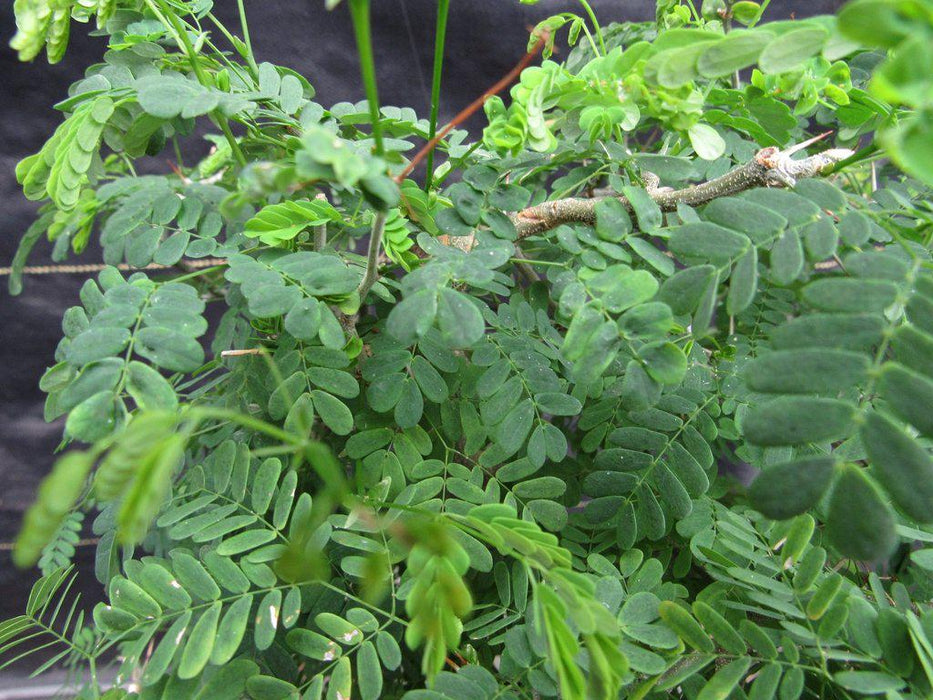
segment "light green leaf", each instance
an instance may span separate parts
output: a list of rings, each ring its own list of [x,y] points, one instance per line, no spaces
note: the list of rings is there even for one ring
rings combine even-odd
[[[699,157],[705,160],[715,160],[724,154],[726,145],[725,142],[718,132],[712,127],[703,123],[697,123],[689,128],[688,133],[691,144]]]
[[[766,73],[783,73],[794,69],[821,50],[828,37],[826,30],[820,27],[812,25],[781,34],[768,43],[760,55],[758,63],[762,71]]]
[[[318,300],[313,298],[305,298],[292,306],[285,316],[284,323],[285,329],[295,337],[302,340],[313,340],[318,334],[322,320],[322,313]]]
[[[699,621],[721,647],[731,654],[738,656],[746,655],[747,649],[746,644],[736,630],[720,613],[703,601],[698,600],[693,603],[693,611]]]
[[[186,610],[178,617],[167,631],[149,658],[142,675],[142,684],[147,687],[157,682],[165,673],[180,648],[192,616],[191,610]]]
[[[899,416],[910,423],[928,437],[933,437],[933,411],[928,410],[933,403],[933,381],[894,362],[884,364],[878,384],[879,392],[890,408]]]
[[[662,284],[657,298],[669,305],[674,314],[679,315],[694,312],[711,286],[714,286],[717,277],[716,268],[711,265],[698,265],[700,266],[689,267],[676,273]]]
[[[189,636],[181,656],[177,672],[178,677],[183,679],[194,678],[200,673],[207,664],[214,647],[218,620],[221,609],[221,603],[217,601],[207,608],[195,624]]]
[[[343,653],[340,646],[330,639],[322,635],[307,629],[297,628],[287,632],[286,641],[289,647],[298,653],[309,658],[325,661],[336,659]]]
[[[269,506],[282,469],[282,463],[280,459],[272,457],[264,460],[256,472],[251,484],[251,501],[252,509],[260,515],[265,513]]]
[[[147,327],[141,329],[137,334],[134,348],[137,353],[162,368],[174,371],[185,372],[191,372],[199,368],[204,362],[204,352],[199,342],[187,335],[164,327]]]
[[[519,449],[526,439],[531,428],[535,413],[534,404],[531,399],[526,398],[509,411],[502,420],[497,429],[497,441],[508,454],[512,454]]]
[[[708,78],[716,78],[730,75],[755,63],[766,45],[773,37],[772,33],[757,31],[755,32],[736,32],[725,36],[722,40],[710,43],[705,49],[698,59],[697,68],[700,74]]]
[[[211,664],[222,666],[228,663],[236,653],[244,636],[251,609],[252,595],[246,595],[235,601],[224,614],[217,629],[216,637],[210,658]]]
[[[245,658],[239,658],[221,666],[202,687],[196,696],[194,700],[225,700],[232,695],[238,695],[244,692],[249,679],[259,674],[259,666],[254,662]]]
[[[249,696],[253,700],[290,700],[298,696],[298,688],[288,681],[271,676],[261,675],[251,675],[246,682],[246,689]]]
[[[880,695],[903,688],[906,684],[904,680],[891,674],[875,671],[853,671],[838,671],[834,676],[835,681],[848,690],[868,695]]]
[[[79,440],[90,443],[107,436],[112,433],[125,414],[125,410],[122,405],[111,391],[101,391],[91,396],[83,401],[70,412],[65,427],[67,434]]]
[[[376,637],[376,646],[379,657],[384,667],[390,671],[398,668],[402,662],[401,650],[398,643],[392,635],[383,630],[378,633]]]
[[[282,597],[280,588],[269,591],[262,599],[255,613],[254,642],[257,649],[262,650],[268,649],[274,640],[279,620]]]
[[[381,696],[383,684],[382,672],[375,647],[372,642],[366,641],[360,647],[357,653],[357,687],[363,700],[376,700]]]
[[[803,269],[804,260],[803,247],[799,236],[796,230],[788,229],[775,242],[772,248],[770,256],[770,266],[771,276],[778,285],[787,285],[797,279]]]
[[[106,327],[92,327],[75,337],[68,346],[67,353],[67,358],[70,363],[79,367],[118,354],[123,350],[130,339],[130,333],[126,328]]]
[[[715,648],[712,641],[692,616],[678,604],[672,601],[662,601],[657,608],[662,620],[683,640],[698,651],[705,652],[712,652]]]
[[[448,390],[447,385],[440,373],[426,360],[420,356],[413,357],[410,367],[415,380],[426,398],[434,403],[440,404],[447,400],[448,396]]]

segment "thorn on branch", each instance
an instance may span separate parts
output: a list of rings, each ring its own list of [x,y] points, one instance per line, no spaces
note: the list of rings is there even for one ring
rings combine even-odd
[[[264,350],[263,348],[250,348],[248,349],[238,349],[226,350],[221,352],[221,357],[235,357],[251,355],[259,355],[263,354]]]

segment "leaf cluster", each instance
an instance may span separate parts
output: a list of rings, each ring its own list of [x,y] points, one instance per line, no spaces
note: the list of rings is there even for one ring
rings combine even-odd
[[[257,59],[249,42],[221,24],[208,0],[16,1],[16,49],[28,60],[45,47],[54,62],[64,51],[70,19],[96,18],[108,51],[58,106],[65,119],[44,147],[16,168],[26,196],[43,203],[17,254],[10,289],[18,293],[29,250],[45,235],[61,259],[99,239],[107,268],[81,287],[80,304],[65,311],[55,361],[41,380],[48,420],[64,418],[63,450],[24,519],[13,557],[19,566],[43,569],[24,614],[0,625],[2,664],[54,647],[51,661],[87,674],[86,698],[490,698],[923,698],[933,694],[933,422],[933,210],[929,167],[927,0],[853,0],[835,17],[768,22],[767,3],[661,0],[655,21],[600,26],[588,5],[544,20],[530,39],[546,60],[523,71],[507,97],[486,99],[487,127],[479,140],[413,110],[378,104],[367,0],[349,0],[368,101],[324,107],[305,76]],[[75,549],[92,541],[105,600],[88,612],[69,594]],[[177,158],[169,173],[137,175],[135,163],[170,148]],[[436,136],[437,166],[422,185],[415,147]],[[794,148],[827,130],[835,146],[800,162]],[[211,152],[198,160],[191,134],[209,124]],[[98,687],[98,670],[112,666],[114,688]],[[822,163],[797,180],[791,174],[810,161]]]

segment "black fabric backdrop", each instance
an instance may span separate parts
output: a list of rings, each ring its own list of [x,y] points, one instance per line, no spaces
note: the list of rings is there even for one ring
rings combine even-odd
[[[61,421],[47,425],[43,419],[43,396],[36,383],[46,367],[52,363],[63,311],[76,302],[83,275],[53,274],[27,277],[24,294],[12,299],[6,292],[6,280],[0,278],[0,560],[0,619],[21,613],[35,572],[16,572],[9,560],[9,544],[14,538],[23,512],[32,500],[38,481],[49,471],[62,429]],[[20,236],[32,219],[36,207],[22,196],[13,174],[16,161],[38,150],[60,121],[60,114],[50,107],[65,96],[69,85],[81,76],[85,67],[99,60],[105,48],[102,38],[87,37],[85,26],[73,24],[71,45],[63,62],[52,67],[40,60],[22,65],[6,44],[14,31],[12,3],[5,3],[0,16],[0,191],[0,265],[9,265]],[[253,43],[259,59],[290,66],[309,78],[322,104],[362,99],[351,26],[345,7],[327,13],[321,0],[256,0],[247,3]],[[508,71],[524,52],[529,27],[550,14],[577,8],[574,0],[544,0],[536,5],[522,5],[516,0],[453,0],[450,13],[441,112],[442,123]],[[373,27],[382,103],[412,107],[427,115],[432,55],[435,2],[431,0],[374,0]],[[601,22],[652,19],[655,12],[652,0],[592,0]],[[767,15],[772,18],[832,13],[842,4],[841,0],[774,0]],[[93,546],[79,548],[78,563],[87,573],[80,578],[83,590],[94,591]],[[237,26],[233,0],[215,0],[215,11],[230,27]],[[34,251],[30,264],[49,263],[47,244]],[[100,262],[96,250],[90,248],[77,262]],[[164,171],[168,164],[157,159],[149,167]]]

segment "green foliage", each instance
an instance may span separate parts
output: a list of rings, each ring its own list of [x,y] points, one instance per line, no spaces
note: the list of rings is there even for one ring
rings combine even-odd
[[[42,378],[48,420],[64,418],[64,449],[24,518],[14,563],[43,570],[23,615],[0,625],[2,665],[41,650],[89,678],[84,697],[101,697],[97,670],[114,667],[114,698],[691,698],[919,698],[933,695],[933,360],[933,279],[928,132],[930,8],[925,0],[854,0],[835,17],[769,22],[766,3],[658,1],[656,21],[600,27],[589,5],[541,21],[529,45],[543,44],[544,63],[525,68],[507,98],[489,97],[482,141],[436,125],[447,5],[440,7],[432,118],[378,103],[367,0],[348,1],[361,59],[364,102],[322,106],[306,77],[264,62],[212,14],[210,2],[15,0],[20,57],[61,59],[71,18],[96,21],[109,49],[57,106],[66,117],[46,145],[16,168],[26,196],[43,203],[14,260],[13,293],[32,246],[46,234],[60,259],[98,237],[107,266],[65,313],[54,364]],[[70,592],[75,548],[87,543],[96,540],[95,574],[107,596],[88,616]],[[442,132],[425,186],[409,150]],[[137,176],[134,161],[175,149],[172,172]],[[193,129],[210,124],[210,154],[185,162]],[[828,130],[835,147],[791,160],[796,145]]]

